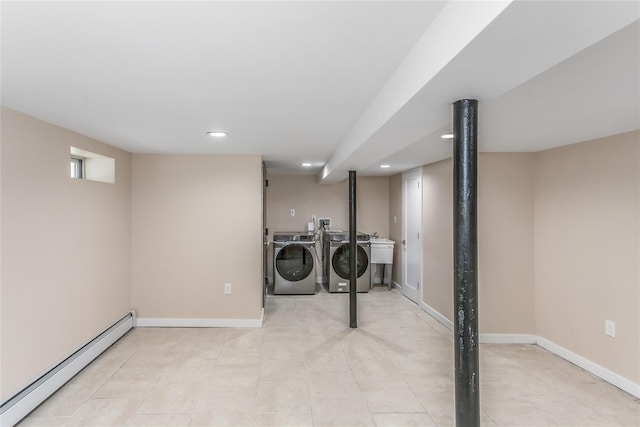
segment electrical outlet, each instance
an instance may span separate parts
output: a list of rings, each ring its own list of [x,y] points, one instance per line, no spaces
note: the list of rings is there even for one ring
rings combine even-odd
[[[224,286],[224,294],[226,295],[230,295],[232,292],[232,284],[230,283],[225,283]]]
[[[616,333],[616,329],[615,322],[610,320],[605,320],[605,334],[612,337],[615,337]]]
[[[314,213],[314,215],[312,215],[312,221],[315,223],[313,224],[317,224],[317,217]]]

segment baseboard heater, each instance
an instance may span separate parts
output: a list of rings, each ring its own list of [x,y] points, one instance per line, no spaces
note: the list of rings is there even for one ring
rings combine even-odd
[[[67,357],[18,393],[0,405],[0,427],[12,427],[25,417],[33,410],[119,339],[136,325],[136,313],[132,310],[107,329]]]

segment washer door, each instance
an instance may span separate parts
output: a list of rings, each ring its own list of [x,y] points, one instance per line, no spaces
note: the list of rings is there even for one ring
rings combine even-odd
[[[349,264],[350,260],[349,253],[349,244],[344,244],[337,248],[332,257],[332,265],[334,270],[342,279],[349,280],[349,270],[350,272]],[[366,271],[368,267],[369,261],[366,251],[359,245],[357,245],[357,251],[356,268],[357,278],[360,278]]]
[[[287,281],[294,282],[302,280],[308,277],[312,272],[314,264],[313,255],[307,247],[297,244],[290,244],[283,247],[277,254],[275,264],[278,274]]]

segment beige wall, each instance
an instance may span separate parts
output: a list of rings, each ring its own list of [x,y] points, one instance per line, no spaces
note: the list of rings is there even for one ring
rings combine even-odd
[[[450,320],[453,319],[453,244],[452,164],[451,159],[424,166],[422,172],[422,193],[423,211],[422,215],[423,255],[423,302]]]
[[[500,153],[481,153],[479,157],[478,195],[480,332],[485,333],[515,333],[539,335],[637,383],[640,379],[640,275],[638,267],[640,256],[640,131],[532,154]],[[452,163],[450,159],[423,167],[424,302],[451,320],[452,316]],[[604,335],[604,319],[616,321],[617,337],[611,338]],[[401,200],[391,200],[390,212],[401,211]],[[401,188],[398,175],[391,180],[393,187]]]
[[[502,333],[535,334],[534,307],[534,272],[533,239],[534,215],[533,204],[533,155],[529,153],[481,153],[479,157],[478,192],[478,223],[479,301],[481,313],[479,320],[481,333]]]
[[[317,182],[317,177],[310,175],[269,175],[269,186],[267,190],[267,221],[271,238],[274,231],[298,231],[306,229],[307,222],[311,221],[312,215],[322,218],[328,217],[332,219],[332,229],[348,230],[349,226],[348,209],[348,179],[336,184],[321,184]],[[357,201],[356,206],[358,231],[369,233],[377,232],[381,237],[387,237],[389,232],[389,177],[356,177],[356,183]],[[295,209],[295,216],[291,218],[290,209]]]
[[[536,322],[539,335],[615,372],[640,384],[640,321],[639,232],[640,204],[639,191],[640,163],[638,159],[640,132],[629,133],[537,153],[535,157],[535,232]],[[604,335],[605,318],[616,322],[616,339]]]
[[[141,318],[251,319],[260,319],[262,304],[262,168],[260,155],[234,156],[153,155],[134,154],[133,162],[132,304]],[[232,295],[223,295],[224,283],[232,283]]]
[[[75,133],[24,115],[9,109],[2,108],[1,206],[2,210],[1,333],[2,349],[1,372],[1,400],[6,400],[46,370],[120,318],[130,309],[131,158],[130,154]],[[116,184],[70,179],[70,145],[115,158]]]
[[[533,238],[533,154],[521,153],[480,153],[478,160],[478,242],[479,329],[481,333],[502,333],[535,334],[534,311]],[[423,167],[423,302],[449,319],[453,319],[453,162],[449,159]]]

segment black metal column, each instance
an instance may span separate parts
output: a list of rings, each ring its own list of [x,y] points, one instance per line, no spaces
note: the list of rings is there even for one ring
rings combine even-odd
[[[477,100],[463,99],[454,103],[453,121],[454,149],[454,283],[455,383],[456,427],[467,427],[480,426],[479,371],[478,314],[477,257]]]
[[[357,248],[356,215],[356,171],[349,171],[349,234],[350,238],[349,249],[349,296],[350,318],[350,328],[357,328],[357,304],[356,300],[357,290]]]

